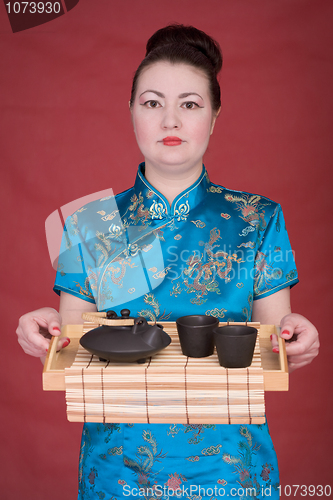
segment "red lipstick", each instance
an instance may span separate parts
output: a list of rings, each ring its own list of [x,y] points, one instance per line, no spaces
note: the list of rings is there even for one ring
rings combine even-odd
[[[163,139],[163,144],[167,146],[177,146],[181,144],[182,142],[182,140],[180,138],[172,136],[169,136]]]

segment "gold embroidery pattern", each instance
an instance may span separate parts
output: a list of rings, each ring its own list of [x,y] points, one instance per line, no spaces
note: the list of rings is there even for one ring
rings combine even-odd
[[[153,203],[149,209],[150,214],[152,219],[163,219],[166,215],[166,210],[162,203],[157,203],[155,199],[153,202]]]
[[[188,216],[190,210],[190,206],[189,205],[188,200],[186,200],[186,203],[179,206],[179,209],[175,210],[175,215],[177,219],[177,221],[186,220]]]
[[[206,227],[206,224],[202,221],[198,219],[199,220],[192,220],[191,222],[198,228],[202,228]]]
[[[217,318],[223,319],[225,316],[225,312],[226,314],[227,310],[223,308],[219,309],[217,308],[215,308],[211,310],[208,310],[204,313],[207,315],[213,316]]]

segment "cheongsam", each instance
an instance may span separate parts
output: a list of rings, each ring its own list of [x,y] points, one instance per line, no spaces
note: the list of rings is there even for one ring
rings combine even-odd
[[[195,183],[177,196],[171,205],[144,177],[144,164],[140,164],[134,187],[120,194],[92,202],[78,210],[66,220],[54,289],[58,293],[64,291],[96,305],[99,311],[129,309],[132,316],[143,316],[150,320],[173,321],[184,314],[203,314],[216,316],[221,321],[251,321],[253,302],[299,282],[281,208],[278,204],[262,196],[228,189],[210,182],[205,166]],[[217,499],[223,496],[277,499],[279,481],[277,460],[267,425],[153,424],[115,424],[89,423],[84,425],[81,447],[79,473],[79,499],[119,499],[139,497],[149,499],[181,498],[195,500]]]

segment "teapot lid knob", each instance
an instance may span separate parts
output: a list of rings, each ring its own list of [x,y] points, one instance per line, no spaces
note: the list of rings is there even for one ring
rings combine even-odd
[[[122,309],[120,312],[122,317],[125,318],[129,318],[130,312],[130,310],[128,309]]]
[[[112,319],[117,318],[117,313],[115,311],[111,310],[110,310],[106,312],[106,315],[108,319]]]

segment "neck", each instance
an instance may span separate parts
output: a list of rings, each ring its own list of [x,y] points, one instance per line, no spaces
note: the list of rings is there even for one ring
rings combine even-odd
[[[183,191],[192,185],[199,177],[202,171],[202,163],[198,164],[195,169],[193,167],[191,170],[182,172],[164,172],[151,167],[146,162],[145,169],[145,177],[149,183],[161,193],[168,201],[171,206],[174,199]]]

